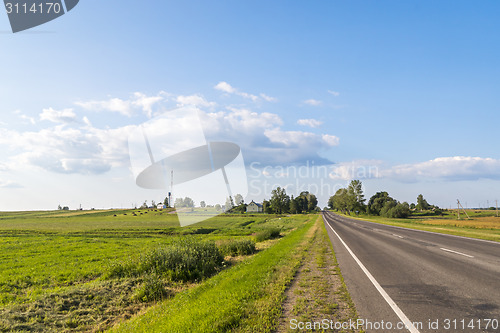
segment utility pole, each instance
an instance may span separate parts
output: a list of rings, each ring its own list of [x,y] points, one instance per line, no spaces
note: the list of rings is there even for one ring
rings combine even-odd
[[[460,203],[460,202],[457,198],[458,210],[458,219],[460,219],[459,214],[460,207],[462,207],[462,209],[469,220],[470,218],[466,211]]]
[[[498,200],[495,200],[496,204],[496,216],[498,217],[499,216],[498,213]]]
[[[458,221],[460,218],[460,204],[458,198],[457,200],[457,209]]]

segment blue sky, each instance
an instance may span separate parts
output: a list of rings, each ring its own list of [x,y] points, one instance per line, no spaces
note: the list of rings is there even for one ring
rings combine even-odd
[[[27,209],[54,209],[59,204],[76,208],[80,203],[86,208],[124,207],[164,197],[164,192],[137,188],[130,166],[126,140],[130,130],[163,112],[188,105],[196,105],[207,118],[203,121],[208,139],[234,141],[241,146],[251,184],[247,199],[261,200],[268,194],[255,188],[281,183],[293,195],[310,182],[318,184],[321,206],[332,192],[353,178],[362,179],[367,197],[383,189],[399,200],[412,202],[420,192],[432,203],[449,208],[459,198],[470,207],[491,205],[499,198],[500,154],[498,147],[500,68],[500,5],[495,1],[313,1],[153,1],[147,2],[82,0],[71,12],[47,24],[12,35],[6,14],[0,14],[0,151],[0,210]],[[291,174],[303,165],[310,170],[297,181]],[[318,166],[328,171],[320,177],[311,171]]]

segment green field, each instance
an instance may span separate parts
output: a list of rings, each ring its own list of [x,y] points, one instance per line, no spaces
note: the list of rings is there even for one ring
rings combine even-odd
[[[203,308],[217,307],[220,311],[210,310],[213,318],[200,327],[220,327],[220,332],[229,327],[248,327],[256,323],[266,331],[275,324],[284,288],[293,277],[294,269],[300,262],[299,248],[305,234],[319,215],[297,215],[285,217],[261,214],[253,215],[221,215],[187,227],[179,228],[176,216],[167,211],[145,210],[109,210],[98,211],[0,212],[0,240],[2,251],[0,255],[0,331],[91,331],[107,329],[149,308],[158,300],[157,295],[174,305],[187,300],[193,295],[204,294],[197,302],[206,302]],[[176,251],[186,251],[186,241],[201,248],[207,244],[226,249],[235,244],[235,253],[232,257],[226,256],[222,265],[214,268],[219,273],[213,278],[201,283],[214,272],[202,273],[201,277],[191,274],[186,278],[167,269],[159,270],[158,261],[146,267],[144,262],[159,254],[166,258]],[[256,255],[237,255],[238,246],[252,244],[258,239]],[[156,312],[145,319],[133,321],[119,330],[125,330],[129,327],[143,327],[145,332],[152,328],[146,324]],[[214,295],[210,295],[214,283],[223,283],[228,294],[218,294],[218,303],[214,303]],[[263,307],[258,313],[246,313],[243,309],[248,302]],[[191,318],[177,313],[180,319],[168,325],[176,325]],[[267,240],[274,229],[281,234],[280,238]],[[157,311],[168,311],[166,303]],[[199,309],[198,303],[192,303],[193,309]],[[160,319],[157,325],[167,325]],[[267,290],[255,286],[267,286]],[[247,318],[259,318],[250,322]],[[269,300],[263,295],[271,295]]]

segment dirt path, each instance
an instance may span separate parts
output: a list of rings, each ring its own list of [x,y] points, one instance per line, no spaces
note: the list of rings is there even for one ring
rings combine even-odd
[[[321,217],[320,215],[311,231],[310,240],[304,250],[304,257],[302,265],[299,269],[291,285],[285,294],[286,298],[283,304],[283,312],[277,332],[315,331],[320,332],[360,332],[348,328],[348,323],[357,321],[356,311],[345,286]],[[340,327],[344,322],[344,329]]]

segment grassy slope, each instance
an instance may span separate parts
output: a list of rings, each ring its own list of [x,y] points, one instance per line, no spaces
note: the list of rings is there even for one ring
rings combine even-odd
[[[285,290],[292,279],[302,259],[302,250],[306,243],[304,237],[313,224],[316,217],[303,225],[280,240],[276,244],[229,270],[222,272],[194,288],[178,294],[174,297],[156,306],[146,313],[116,327],[111,331],[122,332],[224,332],[231,330],[246,332],[269,332],[277,326]]]
[[[151,211],[140,215],[139,211],[84,211],[18,212],[0,213],[0,272],[0,321],[7,320],[6,324],[9,328],[17,322],[24,325],[26,309],[31,303],[35,313],[42,313],[46,308],[58,316],[59,310],[54,297],[62,302],[73,301],[75,307],[81,307],[83,303],[88,303],[91,307],[94,302],[75,303],[75,295],[95,294],[96,298],[103,297],[114,297],[121,292],[117,287],[121,282],[111,282],[102,280],[102,276],[108,269],[108,265],[117,260],[122,261],[138,255],[158,246],[165,244],[180,236],[215,240],[239,237],[246,237],[268,227],[280,227],[285,233],[303,222],[303,217],[297,216],[284,218],[261,214],[255,216],[241,215],[222,215],[192,226],[180,228],[175,215]],[[64,310],[66,306],[60,306],[68,315],[78,310]],[[65,324],[70,329],[75,323],[70,322]],[[108,295],[102,296],[103,289]]]

